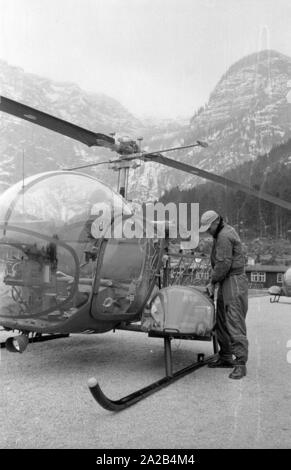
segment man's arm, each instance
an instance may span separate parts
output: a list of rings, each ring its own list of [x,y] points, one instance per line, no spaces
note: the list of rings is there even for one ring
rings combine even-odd
[[[227,275],[230,269],[232,262],[232,254],[233,248],[232,243],[228,236],[224,234],[219,234],[216,245],[216,262],[211,274],[211,282],[214,284],[223,281]]]

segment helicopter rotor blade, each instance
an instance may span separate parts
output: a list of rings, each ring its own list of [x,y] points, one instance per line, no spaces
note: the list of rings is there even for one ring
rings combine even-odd
[[[145,161],[153,161],[197,176],[245,193],[279,206],[287,210],[291,210],[291,203],[271,195],[267,194],[226,178],[173,159],[163,156],[162,153],[176,150],[180,150],[197,146],[205,147],[209,146],[206,142],[198,141],[194,144],[185,146],[177,147],[151,152],[142,153],[135,154],[136,146],[128,147],[124,148],[122,145],[116,144],[113,137],[88,130],[71,123],[18,102],[2,96],[0,96],[0,110],[9,114],[46,128],[81,142],[89,147],[94,146],[98,146],[108,148],[121,154],[124,160],[142,159]],[[101,165],[107,163],[112,163],[112,161],[105,161],[76,167],[71,170]]]
[[[158,154],[148,154],[143,155],[145,159],[162,164],[166,166],[174,168],[197,176],[223,185],[237,191],[239,190],[249,195],[254,196],[258,198],[266,201],[276,205],[288,210],[291,210],[291,202],[286,201],[271,195],[252,188],[219,175],[214,174],[182,162],[174,160],[157,153]]]
[[[187,149],[200,146],[201,147],[205,148],[208,147],[208,143],[197,140],[196,143],[188,145],[175,147],[168,148],[160,150],[156,150],[149,152],[144,152],[136,156],[136,158],[146,157],[152,155],[154,156],[162,153],[180,150]],[[134,158],[135,156],[133,155],[128,158]]]
[[[93,132],[61,119],[28,106],[16,101],[0,96],[0,111],[2,111],[9,114],[46,128],[81,142],[89,147],[96,146],[106,147],[115,151],[118,146],[116,146],[114,138],[103,134]]]
[[[123,161],[131,161],[136,159],[143,160],[149,156],[151,155],[155,156],[158,152],[164,153],[162,152],[168,152],[178,150],[186,149],[199,146],[206,148],[208,145],[206,142],[196,141],[196,143],[191,145],[176,147],[169,148],[158,151],[157,150],[150,152],[141,152],[132,154],[124,155],[117,159],[88,164],[76,167],[70,168],[64,168],[64,170],[71,171],[100,165],[105,164],[117,163]]]

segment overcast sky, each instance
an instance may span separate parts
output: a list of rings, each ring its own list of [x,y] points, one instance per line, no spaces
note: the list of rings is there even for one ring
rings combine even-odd
[[[31,72],[57,80],[75,82],[86,90],[104,93],[117,99],[133,113],[138,116],[151,115],[157,117],[191,116],[198,107],[206,102],[217,81],[230,65],[247,54],[270,48],[291,56],[291,0],[0,0],[0,58]]]

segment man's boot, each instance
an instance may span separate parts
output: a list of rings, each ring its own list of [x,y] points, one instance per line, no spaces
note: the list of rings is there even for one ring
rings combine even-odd
[[[236,365],[233,370],[229,376],[229,378],[234,379],[240,379],[246,376],[247,368],[246,370],[246,365],[243,365],[239,364],[241,365]]]

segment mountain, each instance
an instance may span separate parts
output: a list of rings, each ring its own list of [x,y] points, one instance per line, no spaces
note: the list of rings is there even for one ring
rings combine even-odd
[[[276,243],[279,238],[287,238],[291,232],[291,225],[290,210],[281,208],[275,205],[239,191],[235,191],[218,184],[208,182],[182,191],[177,187],[165,192],[161,198],[161,202],[165,204],[172,201],[183,202],[198,202],[200,213],[210,209],[218,212],[245,237],[252,239],[256,237],[275,237]],[[286,143],[273,147],[270,152],[255,159],[247,161],[225,172],[224,176],[229,179],[247,184],[256,189],[291,203],[291,138]]]
[[[184,128],[173,136],[172,144],[188,145],[197,139],[207,141],[210,147],[206,149],[196,149],[185,152],[176,152],[170,156],[206,170],[221,174],[247,161],[253,161],[260,155],[266,154],[275,146],[287,141],[291,136],[291,105],[288,101],[288,91],[291,87],[291,58],[272,50],[266,50],[245,57],[231,66],[222,77],[211,94],[207,103],[196,111],[192,117],[188,128]],[[196,183],[201,183],[201,179],[196,179],[189,175],[176,172],[166,169],[156,169],[155,175],[159,182],[159,187],[168,190],[173,186],[177,186],[182,189],[189,189]]]
[[[259,155],[268,153],[271,148],[288,140],[291,136],[291,106],[287,99],[291,74],[291,58],[275,51],[265,50],[243,58],[231,66],[222,77],[211,94],[207,103],[195,112],[188,123],[182,122],[149,120],[141,122],[115,100],[102,94],[88,93],[71,83],[59,83],[27,73],[0,60],[0,92],[4,95],[94,131],[105,133],[115,132],[135,138],[143,136],[143,149],[152,151],[194,143],[197,139],[207,141],[210,146],[206,149],[196,148],[192,150],[170,152],[168,156],[219,174],[231,169],[247,161],[254,161]],[[70,139],[4,114],[0,112],[0,183],[9,184],[22,178],[22,153],[25,152],[25,174],[65,167],[71,167],[116,157],[110,150],[89,147]],[[130,197],[134,199],[145,200],[158,198],[162,192],[176,186],[187,190],[202,179],[152,163],[147,163],[131,173],[129,181]],[[89,171],[114,186],[117,176],[102,165]]]
[[[191,127],[195,135],[207,139],[213,151],[212,158],[208,158],[207,165],[223,165],[224,170],[250,159],[254,159],[260,154],[266,153],[275,145],[287,140],[291,135],[291,107],[287,100],[288,84],[291,74],[291,58],[274,51],[268,50],[245,57],[231,66],[221,79],[210,96],[208,103],[191,118]]]
[[[1,95],[13,99],[91,130],[108,134],[112,132],[118,132],[122,134],[135,134],[143,125],[117,101],[105,95],[86,92],[73,83],[60,83],[31,74],[26,73],[20,68],[11,66],[4,61],[0,61],[0,89]],[[22,155],[24,151],[25,159],[24,172],[26,176],[39,172],[57,169],[64,167],[71,167],[93,162],[97,160],[116,157],[113,153],[105,149],[95,148],[90,149],[86,146],[71,139],[0,112],[0,188],[12,183],[22,178]],[[107,182],[112,182],[112,177],[105,168],[99,167],[94,173],[103,179],[107,177]]]
[[[168,119],[147,119],[142,122],[134,116],[116,100],[106,95],[86,92],[74,83],[60,83],[32,74],[24,72],[21,68],[12,66],[5,62],[0,60],[0,94],[5,96],[93,131],[107,134],[115,132],[117,136],[129,136],[135,139],[140,136],[144,137],[145,149],[163,148],[166,143],[178,142],[174,137],[177,132],[183,135],[183,130],[186,126],[184,122],[178,122]],[[8,186],[26,176],[40,172],[64,168],[70,168],[84,164],[113,159],[117,156],[107,149],[95,147],[90,148],[76,141],[30,123],[0,112],[0,193]],[[155,165],[149,163],[135,173],[131,172],[129,185],[132,189],[131,197],[145,200],[149,195],[149,180],[152,181],[152,194],[157,195],[159,186],[156,172],[152,170]],[[117,184],[117,173],[110,170],[105,166],[81,170],[90,173],[115,188]],[[138,192],[136,190],[138,179]],[[24,159],[24,169],[22,163]]]

